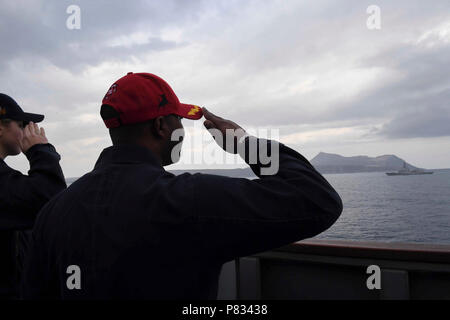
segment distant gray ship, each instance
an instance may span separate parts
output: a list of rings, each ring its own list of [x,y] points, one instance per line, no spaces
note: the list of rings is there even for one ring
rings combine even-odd
[[[421,169],[417,169],[411,170],[407,167],[406,162],[403,162],[403,168],[396,172],[388,172],[385,174],[389,176],[406,175],[418,175],[429,174],[433,174],[433,171],[425,171]]]

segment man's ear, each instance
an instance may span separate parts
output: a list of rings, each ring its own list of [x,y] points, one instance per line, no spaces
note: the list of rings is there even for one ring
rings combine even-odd
[[[167,131],[168,127],[166,120],[163,116],[158,116],[160,117],[155,118],[153,122],[152,128],[152,132],[155,136],[156,137],[161,137],[161,138],[165,136]]]

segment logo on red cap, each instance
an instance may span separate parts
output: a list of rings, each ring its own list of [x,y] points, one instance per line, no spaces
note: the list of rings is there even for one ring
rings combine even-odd
[[[193,106],[189,112],[188,111],[188,115],[195,116],[197,112],[198,113],[200,111],[200,107],[199,106],[193,105]]]
[[[107,92],[104,98],[104,99],[108,99],[110,95],[111,95],[116,92],[117,92],[117,85],[116,83],[112,85]]]

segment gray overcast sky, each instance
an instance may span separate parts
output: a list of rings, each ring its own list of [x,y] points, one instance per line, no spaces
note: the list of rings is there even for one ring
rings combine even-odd
[[[111,84],[129,71],[155,73],[171,84],[181,101],[205,106],[219,115],[231,119],[247,129],[278,129],[281,140],[310,159],[321,151],[340,154],[345,156],[394,154],[419,167],[430,168],[450,168],[450,4],[449,0],[437,1],[264,1],[227,0],[191,1],[31,0],[0,1],[0,91],[11,95],[26,111],[46,114],[46,119],[43,123],[50,141],[62,155],[62,165],[67,177],[79,176],[92,169],[101,150],[110,145],[108,133],[99,116],[100,101]],[[67,7],[74,4],[81,8],[81,30],[70,30],[66,27]],[[366,23],[369,15],[366,10],[369,5],[377,5],[381,10],[381,30],[368,30]],[[5,159],[10,165],[25,172],[27,168],[26,158],[22,155]],[[183,120],[187,133],[186,141],[202,132],[202,128],[193,128],[193,121]],[[183,159],[200,150],[187,142],[183,147]],[[184,161],[169,168],[190,168],[195,166]]]

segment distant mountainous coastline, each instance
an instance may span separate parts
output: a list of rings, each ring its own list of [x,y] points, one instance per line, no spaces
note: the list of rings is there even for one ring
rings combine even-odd
[[[346,173],[369,172],[380,172],[397,171],[403,168],[404,160],[394,155],[384,155],[376,157],[360,156],[346,157],[336,154],[321,152],[310,161],[311,163],[321,174],[334,173]],[[256,178],[256,176],[250,168],[224,169],[208,169],[186,170],[167,170],[176,175],[182,174],[187,172],[192,174],[196,173],[211,174],[234,177]],[[405,161],[407,167],[411,170],[425,169],[413,166]],[[66,180],[69,185],[78,178],[67,178]]]
[[[249,167],[247,168],[225,169],[209,169],[187,170],[167,170],[170,172],[176,175],[182,174],[187,172],[193,174],[197,173],[210,174],[226,176],[231,177],[257,177]]]
[[[376,157],[360,156],[345,157],[341,155],[321,152],[310,161],[313,166],[321,173],[345,173],[368,172],[376,172],[397,171],[403,168],[403,163],[406,162],[406,166],[411,170],[424,169],[413,166],[402,159],[394,155],[384,155]]]
[[[384,155],[376,157],[360,156],[346,157],[336,154],[321,152],[309,161],[321,174],[332,173],[346,173],[369,172],[380,172],[397,171],[403,168],[404,160],[394,155]],[[243,168],[241,169],[211,169],[189,170],[171,170],[171,172],[177,175],[185,172],[194,173],[199,173],[214,174],[235,177],[256,177],[250,168]],[[407,167],[411,170],[425,169],[413,166],[405,161]]]

